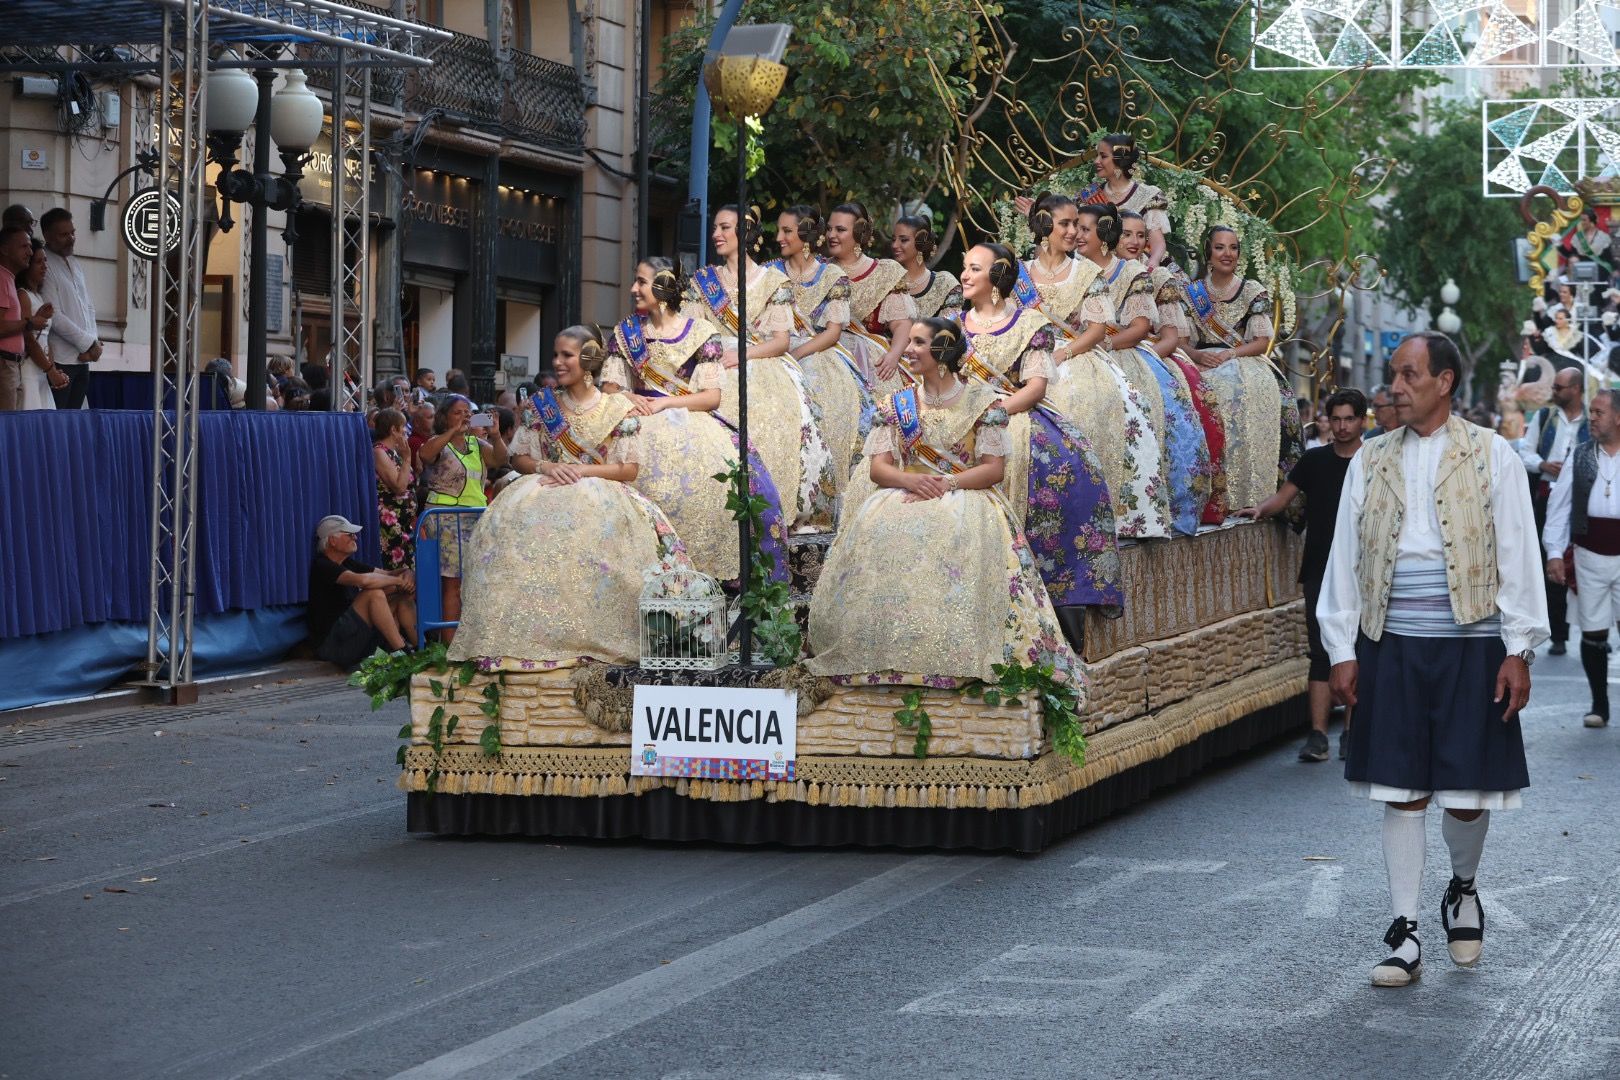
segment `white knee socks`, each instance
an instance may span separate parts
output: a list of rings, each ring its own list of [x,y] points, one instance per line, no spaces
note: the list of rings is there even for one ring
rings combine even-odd
[[[1425,856],[1425,810],[1408,811],[1397,809],[1393,804],[1386,804],[1383,826],[1383,842],[1391,899],[1392,915],[1416,922]],[[1416,945],[1409,939],[1396,950],[1397,955],[1408,961],[1416,960],[1418,954]]]
[[[1470,883],[1476,875],[1489,822],[1489,811],[1484,811],[1471,821],[1466,821],[1449,813],[1442,814],[1442,835],[1449,849],[1454,876]],[[1477,901],[1465,897],[1451,917],[1452,925],[1476,928],[1480,925]]]

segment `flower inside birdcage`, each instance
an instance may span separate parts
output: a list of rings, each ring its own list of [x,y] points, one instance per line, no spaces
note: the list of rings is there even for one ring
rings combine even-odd
[[[641,629],[641,667],[648,668],[718,669],[726,663],[727,600],[716,579],[665,559],[644,571],[640,603]]]

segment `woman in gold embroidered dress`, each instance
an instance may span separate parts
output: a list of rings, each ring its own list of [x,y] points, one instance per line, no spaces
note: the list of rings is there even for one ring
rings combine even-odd
[[[508,667],[567,666],[584,659],[621,664],[639,659],[639,600],[644,570],[657,567],[691,569],[674,531],[661,511],[630,486],[637,474],[639,420],[630,414],[632,399],[600,392],[593,383],[605,353],[593,330],[578,325],[557,335],[553,362],[560,390],[530,401],[525,423],[513,442],[518,453],[536,463],[537,472],[514,480],[481,516],[463,558],[463,608],[449,656],[455,660],[489,657]]]
[[[825,250],[826,225],[816,208],[796,204],[779,215],[777,235],[783,258],[769,265],[781,269],[793,286],[794,328],[790,353],[800,364],[806,388],[816,406],[823,438],[833,459],[833,478],[837,495],[842,495],[866,433],[870,430],[873,410],[871,391],[853,356],[839,342],[851,319],[849,308],[850,283],[841,269],[818,255]]]
[[[1049,664],[1084,697],[1084,668],[1066,644],[1031,554],[997,489],[1012,443],[997,389],[961,376],[965,340],[960,328],[944,319],[913,323],[903,355],[917,383],[880,406],[879,423],[868,437],[865,452],[875,489],[857,507],[831,547],[810,604],[808,670],[852,682],[931,683],[961,679],[993,679],[996,664]]]
[[[1212,389],[1205,384],[1197,366],[1182,351],[1183,345],[1192,343],[1192,327],[1178,286],[1169,267],[1162,265],[1151,270],[1157,313],[1150,336],[1142,343],[1167,363],[1176,365],[1190,393],[1208,451],[1209,493],[1200,517],[1203,524],[1221,524],[1226,516],[1226,483],[1224,471],[1225,434],[1218,401]],[[1122,259],[1140,260],[1147,247],[1147,229],[1141,216],[1129,211],[1121,211],[1122,232],[1115,253]]]
[[[862,204],[853,202],[838,205],[828,217],[827,245],[829,255],[851,282],[850,309],[851,319],[840,341],[854,357],[878,400],[904,386],[908,377],[900,362],[910,324],[917,316],[917,306],[906,286],[906,270],[894,260],[868,257],[864,251],[874,238],[872,219]]]
[[[834,487],[831,459],[797,362],[789,354],[793,324],[792,287],[781,270],[756,264],[751,257],[760,241],[758,216],[752,209],[744,216],[733,206],[724,206],[715,215],[711,241],[723,265],[704,267],[692,276],[683,299],[681,315],[719,325],[725,338],[725,385],[722,390],[721,415],[734,422],[739,422],[738,365],[746,362],[749,382],[749,430],[751,444],[764,461],[783,503],[783,513],[790,532],[820,532],[832,527]],[[736,300],[739,264],[745,267],[747,314],[746,346],[739,351]]]
[[[1159,267],[1166,259],[1166,240],[1172,232],[1167,199],[1161,189],[1133,178],[1141,159],[1141,153],[1132,135],[1121,133],[1105,135],[1096,148],[1094,162],[1098,181],[1075,194],[1076,201],[1083,205],[1109,205],[1121,212],[1129,211],[1143,217],[1148,234],[1147,254],[1142,261],[1150,269]],[[1032,208],[1034,200],[1021,196],[1014,200],[1018,211],[1027,214]]]
[[[930,269],[928,265],[938,247],[930,220],[920,215],[905,215],[896,219],[892,229],[891,250],[894,258],[906,271],[906,285],[917,307],[917,318],[926,318],[936,316],[951,317],[960,312],[963,304],[959,279],[947,271]]]
[[[1119,211],[1110,205],[1091,203],[1079,208],[1083,228],[1089,225],[1085,256],[1099,267],[1099,278],[1092,288],[1105,287],[1115,312],[1107,343],[1113,360],[1148,405],[1159,440],[1163,473],[1166,480],[1164,506],[1173,530],[1184,535],[1195,535],[1209,494],[1211,468],[1209,454],[1187,382],[1177,366],[1166,361],[1145,344],[1158,313],[1150,273],[1142,263],[1119,258],[1114,252],[1123,232]]]
[[[1254,506],[1272,494],[1303,451],[1297,405],[1291,391],[1265,357],[1274,334],[1271,299],[1259,282],[1237,275],[1241,259],[1240,236],[1228,226],[1215,225],[1203,238],[1204,276],[1187,286],[1187,311],[1194,324],[1195,346],[1187,351],[1218,398],[1226,428],[1225,466],[1229,506]]]
[[[613,329],[600,379],[607,393],[623,393],[640,422],[640,464],[633,486],[666,513],[697,569],[722,581],[740,579],[736,527],[725,505],[729,487],[712,478],[731,469],[736,460],[739,437],[734,427],[718,413],[724,380],[723,337],[714,325],[677,314],[683,282],[669,259],[658,257],[639,263],[630,292],[636,312]],[[786,569],[780,498],[762,461],[754,453],[750,458],[750,487],[765,500],[763,548],[785,579]]]
[[[1116,315],[1096,262],[1073,255],[1084,243],[1086,252],[1099,245],[1092,217],[1082,217],[1072,197],[1046,193],[1031,208],[1030,223],[1037,240],[1038,257],[1025,265],[1025,274],[1033,286],[1037,307],[1066,331],[1052,353],[1058,372],[1047,394],[1052,405],[1077,425],[1091,443],[1107,480],[1119,536],[1140,539],[1168,536],[1167,495],[1159,438],[1140,395],[1103,344]]]

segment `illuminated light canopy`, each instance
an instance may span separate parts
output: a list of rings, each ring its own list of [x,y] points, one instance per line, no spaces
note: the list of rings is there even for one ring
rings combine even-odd
[[[1489,100],[1482,103],[1482,147],[1485,196],[1517,197],[1538,182],[1565,194],[1576,194],[1575,185],[1583,180],[1612,177],[1620,173],[1620,98],[1535,99]]]

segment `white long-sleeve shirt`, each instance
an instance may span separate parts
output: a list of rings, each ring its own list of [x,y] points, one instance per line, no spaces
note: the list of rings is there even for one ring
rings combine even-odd
[[[1547,558],[1562,558],[1569,544],[1573,504],[1574,470],[1570,461],[1562,471],[1550,491],[1542,540]],[[1588,500],[1587,513],[1589,517],[1620,518],[1620,451],[1612,454],[1599,444],[1598,477],[1593,484]],[[1610,493],[1605,494],[1606,482]]]
[[[1501,634],[1509,654],[1534,648],[1551,636],[1532,508],[1520,461],[1511,444],[1496,434],[1490,440],[1492,504],[1496,538],[1498,577],[1497,604],[1501,617]],[[1333,543],[1317,609],[1323,644],[1333,665],[1354,660],[1361,615],[1360,587],[1356,574],[1361,512],[1366,497],[1365,454],[1359,454],[1351,461],[1337,516]],[[1443,426],[1425,438],[1406,428],[1398,437],[1402,437],[1402,466],[1406,490],[1402,530],[1397,542],[1397,560],[1444,561],[1443,541],[1435,504],[1436,472],[1450,441]]]
[[[77,364],[81,354],[91,348],[100,338],[94,304],[77,258],[58,255],[46,248],[47,271],[42,291],[43,298],[54,306],[54,313],[48,342],[50,359],[57,364]]]
[[[1540,411],[1535,414],[1518,444],[1518,455],[1533,479],[1551,479],[1543,476],[1542,465],[1548,461],[1566,464],[1577,442],[1580,426],[1585,419],[1584,411],[1572,420],[1564,414],[1562,410],[1555,407],[1551,410],[1552,422],[1556,425],[1553,440],[1545,459],[1537,452],[1543,429]]]

